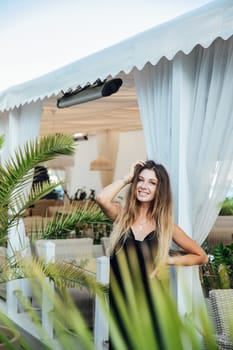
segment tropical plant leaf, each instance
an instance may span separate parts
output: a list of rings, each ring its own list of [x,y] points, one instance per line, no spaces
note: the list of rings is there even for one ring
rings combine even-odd
[[[74,154],[75,150],[75,145],[72,137],[68,135],[59,135],[52,135],[38,139],[35,139],[34,142],[30,141],[23,147],[19,147],[15,152],[15,153],[4,165],[0,165],[0,240],[3,245],[9,228],[18,224],[18,220],[22,217],[24,211],[38,200],[53,190],[58,184],[50,184],[46,183],[39,187],[35,187],[30,194],[32,180],[34,175],[33,169],[42,162],[49,160],[61,154],[70,155]]]
[[[37,165],[53,158],[60,154],[71,155],[75,152],[74,142],[71,136],[63,135],[59,135],[55,136],[49,136],[39,139],[37,139],[33,142],[29,142],[24,146],[24,151],[20,147],[14,154],[3,166],[0,166],[0,201],[1,205],[9,205],[10,200],[15,191],[17,193],[30,183],[33,177],[33,173],[31,170]]]
[[[221,208],[219,214],[220,215],[224,216],[233,215],[233,198],[226,198],[221,204]]]
[[[46,239],[65,238],[69,232],[75,230],[77,224],[86,223],[110,223],[110,222],[101,210],[98,205],[93,202],[92,206],[89,204],[85,206],[81,204],[78,205],[74,204],[70,206],[69,213],[66,212],[66,207],[60,208],[58,215],[54,215],[52,219],[48,222],[43,223],[40,231],[37,236],[34,229],[34,238],[31,239],[39,238],[38,237]]]

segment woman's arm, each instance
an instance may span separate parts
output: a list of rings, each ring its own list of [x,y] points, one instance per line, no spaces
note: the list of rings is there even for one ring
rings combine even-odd
[[[115,202],[114,201],[114,200],[116,196],[127,184],[131,182],[131,180],[126,177],[116,181],[102,189],[102,190],[96,197],[96,201],[103,211],[110,219],[114,221],[118,215],[121,209],[121,205]]]
[[[183,255],[168,257],[167,263],[170,265],[182,265],[186,266],[199,265],[204,264],[208,262],[208,257],[204,250],[193,240],[178,226],[174,224],[173,241],[187,253]]]
[[[99,205],[103,211],[110,219],[114,221],[118,215],[121,209],[121,207],[118,203],[114,202],[114,200],[116,196],[127,184],[131,183],[133,178],[134,174],[135,167],[139,164],[143,165],[145,161],[138,161],[132,165],[129,173],[122,178],[116,181],[102,189],[100,193],[96,195],[96,200]]]

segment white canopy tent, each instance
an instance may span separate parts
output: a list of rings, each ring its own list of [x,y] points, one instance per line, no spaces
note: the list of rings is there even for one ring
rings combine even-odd
[[[123,72],[128,76],[135,66],[141,71],[147,62],[156,65],[163,56],[171,61],[180,50],[187,55],[198,44],[205,48],[209,46],[216,38],[220,37],[225,40],[229,38],[232,34],[232,1],[228,0],[217,0],[168,22],[155,27],[113,46],[77,61],[62,68],[52,72],[35,80],[27,82],[4,91],[0,96],[0,111],[12,109],[37,100],[43,100],[47,97],[56,96],[63,90],[65,91],[71,88],[75,88],[79,85],[83,86],[88,82],[94,82],[98,78],[102,80],[111,75],[114,77]]]
[[[3,159],[7,157],[13,146],[20,144],[31,137],[38,135],[38,124],[44,120],[48,122],[55,115],[57,121],[62,119],[64,131],[70,117],[73,121],[76,114],[79,131],[89,114],[88,125],[93,124],[92,132],[100,123],[103,129],[118,128],[129,113],[128,129],[141,127],[137,111],[137,101],[140,109],[141,120],[146,142],[148,157],[165,164],[169,171],[172,181],[176,214],[176,222],[192,237],[199,243],[203,242],[214,222],[219,210],[219,204],[223,199],[233,178],[232,166],[233,160],[233,82],[231,75],[233,71],[233,0],[217,0],[189,13],[139,34],[118,44],[84,58],[39,78],[11,88],[0,94],[0,132],[6,134],[7,138]],[[119,77],[123,79],[124,89],[114,96],[79,107],[59,112],[56,108],[56,98],[60,96],[61,90],[75,89],[78,85],[84,86],[88,82],[92,83],[99,79],[103,80],[110,77]],[[194,282],[196,288],[189,288],[196,292],[198,284],[197,268],[193,274],[187,273],[191,287]],[[24,125],[29,122],[34,123],[36,127],[31,127],[33,135],[24,134]],[[183,293],[178,282],[177,293],[179,304],[184,303]],[[102,104],[107,118],[103,119],[96,113],[102,110],[98,104]],[[120,118],[115,124],[110,117],[112,112]],[[115,106],[112,105],[114,98],[119,104],[119,115]],[[193,307],[185,305],[186,310]],[[31,114],[26,113],[30,108]]]

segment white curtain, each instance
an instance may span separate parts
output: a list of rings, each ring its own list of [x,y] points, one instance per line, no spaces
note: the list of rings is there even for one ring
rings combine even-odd
[[[19,146],[23,146],[26,142],[30,140],[34,140],[39,134],[42,111],[42,101],[33,102],[12,110],[5,114],[3,118],[0,118],[0,134],[5,136],[5,140],[3,148],[1,154],[1,162],[3,166],[4,164]],[[16,228],[12,228],[8,234],[8,254],[11,255],[13,250],[22,250],[23,247],[25,247],[23,254],[27,254],[28,241],[25,235],[25,231],[24,226],[21,221]]]
[[[145,136],[148,158],[152,159],[165,165],[170,174],[173,190],[176,222],[195,240],[200,244],[204,241],[215,221],[219,211],[219,203],[224,199],[233,177],[233,81],[232,77],[233,67],[233,39],[226,40],[218,39],[208,48],[195,47],[189,56],[179,52],[171,62],[164,58],[155,66],[147,64],[142,71],[135,70],[135,80],[141,117]],[[192,283],[196,292],[200,286],[198,282],[198,269],[194,267]]]
[[[5,140],[4,145],[2,151],[2,155],[1,160],[3,165],[5,160],[7,160],[11,154],[13,154],[15,149],[19,146],[23,146],[26,141],[34,139],[35,137],[39,135],[41,118],[42,112],[42,101],[37,101],[11,110],[7,113],[5,113],[4,117],[0,118],[0,134],[5,134]]]
[[[193,237],[201,244],[207,236],[218,214],[220,207],[220,203],[224,198],[230,187],[233,177],[233,81],[232,77],[233,67],[233,39],[225,41],[218,39],[207,49],[199,48],[195,50],[195,77],[193,84],[192,116],[189,122],[190,136],[187,149],[187,160],[188,174],[191,191],[190,192],[190,209],[192,216]]]

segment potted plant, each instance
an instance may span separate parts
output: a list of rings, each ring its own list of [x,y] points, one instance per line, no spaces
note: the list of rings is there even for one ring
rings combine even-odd
[[[208,247],[207,243],[204,246],[205,249],[210,258],[209,263],[200,267],[200,275],[204,293],[207,298],[210,290],[215,289],[224,289],[233,288],[233,243],[224,245],[222,242],[218,245],[213,247]]]

